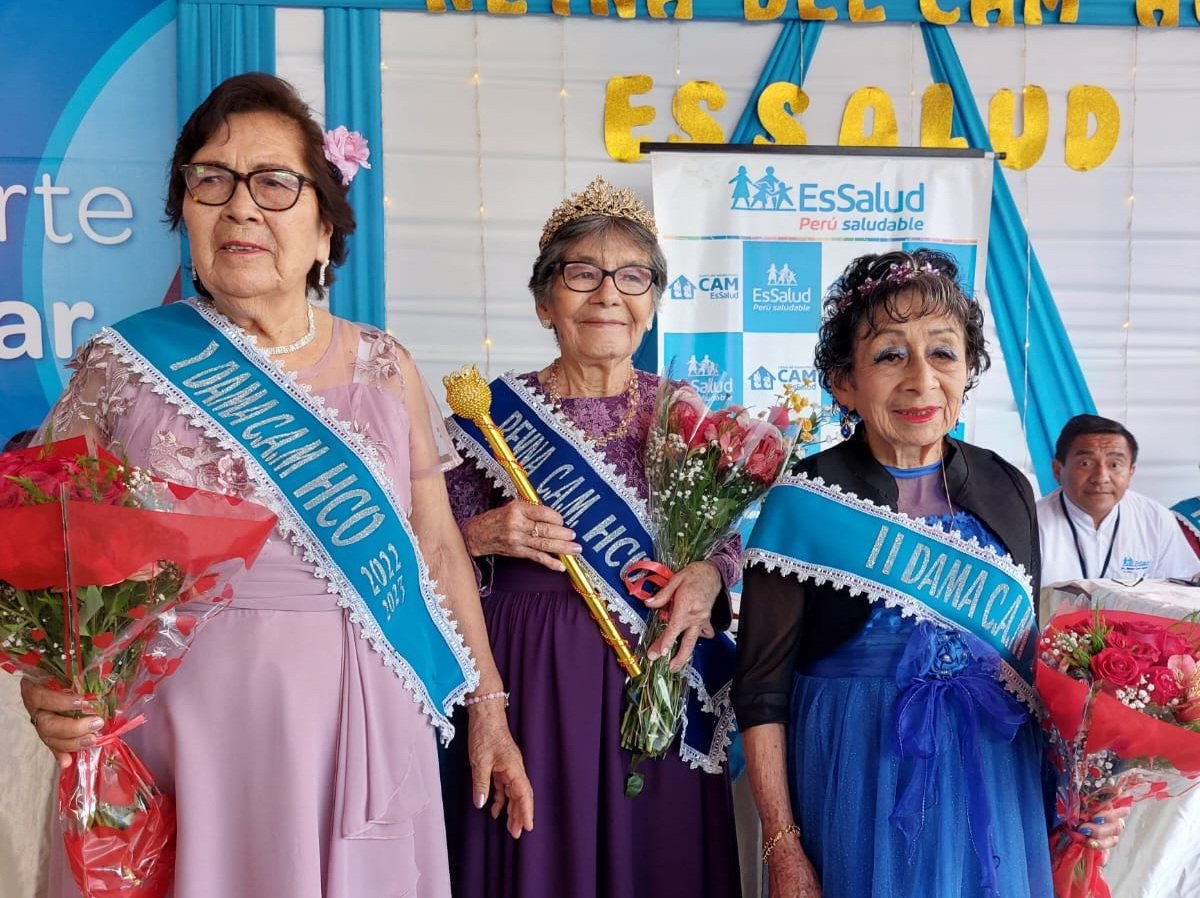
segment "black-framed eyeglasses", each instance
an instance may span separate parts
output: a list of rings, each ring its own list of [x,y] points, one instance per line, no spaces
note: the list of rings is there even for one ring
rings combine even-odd
[[[314,183],[313,179],[299,173],[285,169],[261,169],[243,173],[212,163],[187,163],[179,166],[187,190],[193,200],[203,205],[220,206],[230,201],[240,182],[245,182],[252,200],[264,211],[285,211],[293,207],[298,201],[305,183]]]
[[[657,280],[657,273],[649,266],[637,265],[624,266],[615,270],[607,270],[590,263],[577,261],[564,261],[557,264],[564,284],[572,291],[586,293],[599,289],[605,277],[610,277],[619,292],[628,295],[639,295],[646,292]]]

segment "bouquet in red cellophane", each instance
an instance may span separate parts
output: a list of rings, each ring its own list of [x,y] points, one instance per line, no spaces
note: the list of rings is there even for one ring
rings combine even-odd
[[[1051,835],[1053,881],[1057,898],[1110,898],[1096,852],[1075,829],[1107,806],[1123,806],[1147,798],[1164,799],[1181,794],[1200,780],[1200,624],[1139,613],[1094,609],[1059,613],[1049,622],[1040,639],[1035,676],[1036,686],[1047,710],[1046,722],[1060,783],[1057,798],[1058,817],[1064,822]]]
[[[644,458],[648,489],[649,529],[653,538],[656,559],[633,562],[622,575],[630,594],[645,600],[670,580],[674,573],[690,563],[706,559],[718,542],[733,532],[743,514],[778,479],[796,443],[813,443],[821,419],[818,409],[797,393],[787,390],[779,402],[757,418],[738,404],[710,410],[691,384],[664,381],[657,398],[655,418],[649,430]],[[636,769],[643,759],[663,756],[674,738],[682,721],[685,673],[668,669],[675,647],[651,662],[647,651],[661,636],[667,625],[662,614],[651,614],[637,646],[642,674],[629,682],[621,732],[621,746],[635,753],[625,795],[635,797],[645,782]]]
[[[105,723],[92,745],[77,752],[59,780],[58,808],[71,870],[84,898],[162,898],[174,876],[174,806],[121,737],[146,719],[140,710],[160,681],[175,671],[198,629],[232,597],[229,578],[252,563],[276,522],[273,513],[256,504],[160,481],[77,438],[38,448],[0,454],[0,667],[84,698]]]

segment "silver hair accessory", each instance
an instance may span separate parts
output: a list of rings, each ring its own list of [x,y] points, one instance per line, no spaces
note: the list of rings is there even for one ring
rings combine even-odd
[[[901,286],[915,279],[922,274],[943,275],[942,271],[927,261],[919,265],[894,263],[890,264],[887,272],[880,278],[866,277],[854,290],[842,295],[835,309],[840,312],[849,306],[856,296],[867,296],[884,284],[895,286]]]

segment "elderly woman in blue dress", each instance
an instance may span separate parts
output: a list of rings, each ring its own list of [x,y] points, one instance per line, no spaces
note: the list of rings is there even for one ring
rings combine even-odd
[[[993,453],[950,437],[965,395],[988,364],[980,308],[959,289],[955,262],[945,254],[919,250],[861,257],[850,265],[828,294],[816,360],[824,385],[847,411],[843,443],[806,459],[770,492],[748,548],[733,696],[763,831],[771,898],[889,898],[895,896],[1051,898],[1042,734],[1029,709],[1036,706],[1031,673],[1037,629],[1032,595],[1039,576],[1038,534],[1031,488],[1022,473]],[[1123,825],[1121,810],[1081,830],[1095,851],[1112,848]]]

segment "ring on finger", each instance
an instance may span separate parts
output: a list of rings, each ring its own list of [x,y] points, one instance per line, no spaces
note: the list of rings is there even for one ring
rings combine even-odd
[[[534,523],[534,524],[531,530],[531,536],[536,539],[540,537],[540,527],[538,523]]]

